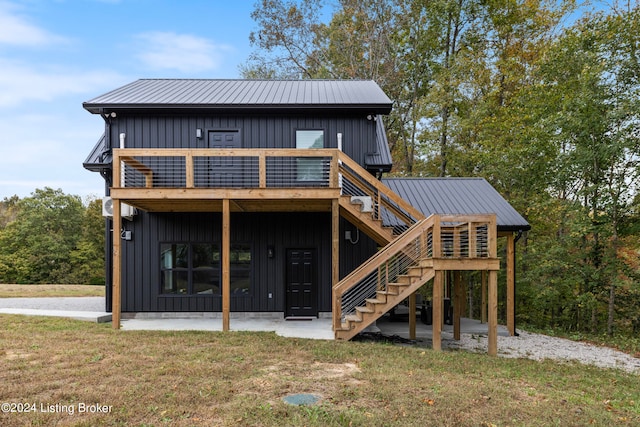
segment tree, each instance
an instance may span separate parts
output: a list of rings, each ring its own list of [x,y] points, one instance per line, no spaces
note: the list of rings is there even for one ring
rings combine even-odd
[[[86,283],[96,285],[105,283],[105,238],[104,229],[105,221],[102,215],[102,201],[99,199],[89,199],[83,214],[81,229],[81,234],[76,246],[69,254],[69,261],[72,267],[70,276],[68,280],[73,283]]]
[[[283,0],[261,0],[256,4],[251,16],[260,26],[259,30],[251,33],[249,37],[251,45],[255,46],[259,49],[251,55],[247,65],[240,67],[242,75],[246,78],[314,78],[316,69],[321,68],[324,61],[322,51],[318,49],[317,40],[317,33],[319,22],[319,13],[323,4],[323,0],[303,0],[299,2]]]
[[[585,318],[585,310],[589,311],[589,328],[593,331],[599,329],[600,318],[605,317],[607,333],[613,334],[616,308],[616,294],[628,277],[620,252],[622,226],[630,215],[633,198],[637,193],[640,153],[638,142],[640,119],[637,106],[640,87],[638,79],[637,51],[640,22],[638,12],[634,11],[621,15],[596,15],[585,18],[565,33],[548,53],[540,72],[541,82],[535,90],[545,98],[539,98],[538,105],[545,103],[554,107],[545,109],[543,118],[547,139],[556,145],[557,158],[552,165],[553,177],[549,190],[565,207],[570,207],[560,219],[556,234],[561,237],[560,244],[567,243],[579,272],[575,277],[575,285],[567,289],[566,298],[574,301],[574,320]]]
[[[84,208],[79,197],[64,194],[61,190],[45,189],[36,189],[30,197],[19,200],[16,204],[17,213],[14,220],[5,227],[0,234],[0,277],[3,282],[18,283],[69,283],[72,270],[70,254],[76,248],[81,236],[83,220]]]
[[[639,141],[638,28],[637,5],[613,6],[607,14],[587,15],[567,26],[576,7],[576,1],[523,0],[398,0],[340,0],[326,24],[319,21],[322,13],[284,13],[324,5],[319,1],[288,2],[264,0],[261,4],[261,36],[286,53],[259,69],[271,76],[287,74],[308,78],[360,78],[376,80],[395,103],[386,123],[395,174],[485,177],[532,225],[533,231],[524,236],[520,264],[524,272],[518,291],[523,301],[521,316],[569,329],[598,330],[604,325],[613,334],[616,315],[628,316],[629,309],[617,303],[622,295],[629,300],[640,294],[637,282],[638,269],[628,258],[629,245],[636,245],[632,230],[638,230]],[[292,31],[284,31],[286,21],[295,24]]]

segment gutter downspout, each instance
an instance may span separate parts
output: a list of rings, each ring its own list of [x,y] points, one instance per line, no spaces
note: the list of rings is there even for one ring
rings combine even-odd
[[[514,267],[513,271],[514,295],[514,305],[516,305],[516,299],[517,285],[516,278],[517,272],[516,274],[517,255],[516,251],[517,243],[522,236],[523,232],[522,230],[518,230],[516,236],[514,240]],[[513,313],[513,319],[512,319],[514,327],[514,336],[519,336],[516,329],[516,311],[514,307]]]

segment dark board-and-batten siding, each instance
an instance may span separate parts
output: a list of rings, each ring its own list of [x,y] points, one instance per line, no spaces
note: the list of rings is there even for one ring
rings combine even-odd
[[[331,219],[329,213],[234,213],[231,217],[231,243],[249,243],[252,249],[251,274],[251,293],[246,296],[232,296],[230,309],[235,312],[285,312],[285,274],[286,252],[288,248],[316,250],[318,267],[318,312],[331,312]],[[126,228],[133,231],[133,241],[123,241],[122,251],[123,261],[123,273],[122,312],[221,312],[221,296],[204,295],[161,295],[160,258],[160,242],[210,242],[219,243],[221,239],[221,213],[145,213],[135,217],[134,221],[125,223]],[[358,243],[353,245],[341,238],[341,277],[375,253],[375,243],[362,234]],[[347,229],[353,230],[353,226],[341,220],[341,237]],[[267,252],[269,245],[275,249],[275,256],[269,259]]]
[[[239,131],[242,142],[242,148],[296,148],[295,131],[305,129],[324,130],[325,148],[337,148],[337,133],[343,134],[343,151],[364,167],[366,156],[378,151],[376,143],[376,123],[372,120],[368,120],[361,115],[316,115],[311,117],[303,115],[275,115],[257,114],[247,115],[217,114],[207,116],[183,115],[159,116],[137,115],[118,117],[111,126],[111,141],[118,141],[121,133],[126,134],[126,148],[208,148],[207,131]],[[203,129],[203,135],[201,139],[196,138],[196,129]]]

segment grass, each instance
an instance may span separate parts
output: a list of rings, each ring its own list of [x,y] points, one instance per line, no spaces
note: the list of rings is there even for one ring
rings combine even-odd
[[[76,297],[101,296],[105,296],[105,289],[104,285],[95,286],[91,285],[64,285],[54,284],[32,285],[0,284],[0,298],[31,297]]]
[[[529,426],[640,425],[640,376],[622,372],[574,364],[498,358],[464,352],[434,352],[427,349],[376,343],[319,341],[281,338],[272,333],[226,332],[113,331],[110,326],[62,319],[0,315],[0,402],[35,404],[36,410],[25,413],[0,413],[0,426],[44,425],[115,426],[197,426],[201,425],[254,426]],[[313,393],[323,397],[318,406],[289,406],[281,398],[293,393]],[[111,407],[108,413],[77,412],[83,404]]]

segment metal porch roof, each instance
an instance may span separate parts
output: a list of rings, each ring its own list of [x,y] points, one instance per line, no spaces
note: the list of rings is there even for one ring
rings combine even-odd
[[[384,178],[382,182],[426,216],[433,214],[488,214],[495,213],[497,217],[497,226],[499,231],[525,231],[531,228],[528,222],[483,178]]]
[[[391,110],[392,102],[375,82],[370,80],[230,80],[208,79],[140,79],[83,103],[83,107],[94,114],[125,109],[232,109],[244,110],[269,109],[359,110],[374,114],[388,114]]]
[[[91,152],[83,163],[83,167],[88,170],[98,172],[106,168],[111,168],[112,156],[111,151],[106,148],[106,141],[105,134],[103,134],[98,141],[94,147]]]

